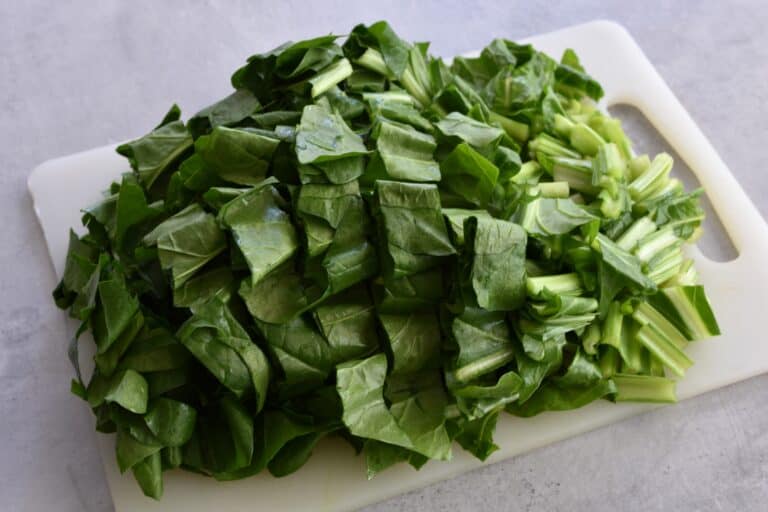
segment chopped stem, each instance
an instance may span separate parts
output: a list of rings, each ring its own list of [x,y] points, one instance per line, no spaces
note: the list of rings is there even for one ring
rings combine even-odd
[[[569,195],[569,184],[565,181],[557,181],[553,182],[544,182],[537,184],[542,197],[559,198],[567,198]]]
[[[680,270],[680,268],[684,261],[684,257],[679,247],[677,249],[661,260],[652,265],[648,277],[656,283],[660,284],[675,276]]]
[[[568,182],[570,188],[577,191],[588,194],[593,196],[599,192],[599,189],[592,184],[592,172],[588,169],[584,169],[563,165],[556,162],[552,169],[553,179],[557,181],[564,181]]]
[[[568,273],[565,274],[535,277],[528,277],[526,280],[527,289],[529,294],[535,296],[539,294],[546,288],[551,292],[557,294],[579,295],[582,292],[581,281],[577,273]]]
[[[515,183],[522,184],[534,182],[534,183],[538,180],[542,173],[542,169],[540,164],[532,160],[522,164],[520,170],[510,179]]]
[[[401,103],[414,106],[416,103],[413,97],[405,91],[397,90],[398,91],[376,92],[365,92],[362,94],[363,100],[369,103],[373,106],[377,106],[384,103]]]
[[[590,156],[595,156],[598,152],[600,146],[605,144],[605,140],[587,125],[584,123],[578,123],[571,129],[570,136],[570,145],[583,155]]]
[[[601,341],[601,332],[599,324],[596,321],[587,327],[582,337],[582,343],[584,350],[587,354],[594,355],[596,352],[596,348],[597,344]]]
[[[401,78],[401,82],[406,90],[424,107],[428,106],[431,103],[429,95],[424,87],[417,80],[410,68],[406,68]]]
[[[570,138],[571,131],[575,125],[575,123],[566,117],[560,114],[556,114],[554,117],[554,131],[559,135],[565,138]]]
[[[634,375],[624,374],[617,374],[612,377],[617,389],[615,397],[615,401],[628,401],[662,403],[674,403],[677,401],[675,391],[676,386],[674,380],[659,376]]]
[[[608,378],[614,375],[619,367],[620,359],[620,353],[613,347],[609,346],[604,348],[604,351],[598,362],[599,367],[604,378]]]
[[[663,290],[663,292],[677,310],[679,314],[689,329],[693,339],[702,339],[719,333],[717,332],[712,332],[704,322],[702,316],[686,294],[684,287],[676,287]]]
[[[683,186],[681,182],[676,178],[672,178],[665,183],[662,182],[661,186],[650,191],[648,196],[645,200],[651,201],[658,198],[670,193],[679,193],[683,192]]]
[[[603,326],[601,343],[608,344],[618,347],[621,342],[621,338],[623,322],[623,316],[619,302],[613,302],[609,305],[607,314]]]
[[[468,382],[480,376],[495,370],[503,366],[513,360],[514,356],[514,349],[511,347],[504,347],[504,348],[476,360],[455,370],[454,377],[461,382]]]
[[[557,156],[569,158],[577,160],[581,159],[581,155],[579,153],[568,147],[561,141],[545,133],[540,133],[535,139],[530,142],[530,149],[536,152],[548,155],[553,157]],[[591,163],[590,165],[590,174],[591,172]]]
[[[629,174],[628,176],[629,180],[634,180],[642,174],[647,170],[651,163],[651,162],[647,154],[643,154],[634,158],[629,162],[628,167]]]
[[[688,341],[684,335],[671,322],[652,306],[647,303],[641,303],[635,310],[633,314],[633,318],[642,325],[651,324],[666,338],[678,348],[683,350],[687,345]]]
[[[618,246],[627,251],[632,251],[638,243],[639,241],[657,230],[656,224],[647,216],[637,219],[616,241]]]
[[[489,111],[489,121],[492,123],[498,123],[507,134],[518,142],[523,143],[527,141],[530,135],[530,127],[526,124],[512,119],[492,111]]]
[[[667,367],[680,377],[684,376],[685,372],[693,363],[682,351],[652,324],[646,324],[637,332],[637,340],[642,344]]]
[[[648,168],[629,185],[629,191],[633,198],[638,201],[646,198],[653,192],[666,184],[666,179],[672,167],[673,161],[671,156],[665,153],[661,153],[655,157]]]
[[[329,66],[316,76],[309,80],[312,85],[311,94],[313,98],[318,97],[351,75],[353,71],[351,64],[345,57]]]
[[[656,255],[665,249],[679,243],[680,239],[675,235],[673,228],[662,228],[661,230],[654,232],[640,240],[634,254],[644,263],[647,263]]]
[[[370,70],[385,76],[391,79],[394,77],[385,62],[381,53],[373,48],[369,48],[354,62]]]

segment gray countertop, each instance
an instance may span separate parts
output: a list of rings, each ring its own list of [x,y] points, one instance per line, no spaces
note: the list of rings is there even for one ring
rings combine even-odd
[[[47,159],[129,138],[148,131],[174,101],[189,114],[226,93],[230,73],[250,54],[284,42],[330,32],[344,33],[357,22],[387,18],[404,38],[433,41],[432,52],[446,56],[479,48],[494,37],[518,38],[600,18],[615,19],[628,28],[766,217],[768,178],[765,163],[768,121],[768,3],[763,0],[688,2],[620,2],[492,1],[355,2],[153,1],[111,2],[30,2],[0,2],[0,215],[3,227],[0,251],[0,509],[6,511],[111,511],[112,506],[97,451],[90,412],[68,390],[72,371],[65,354],[68,337],[62,315],[49,300],[55,279],[25,185],[30,168]],[[764,510],[768,499],[768,376],[762,376],[671,407],[667,407],[373,506],[367,511],[422,510]],[[715,257],[728,257],[728,247],[712,242]],[[640,134],[655,152],[654,137]],[[642,120],[635,119],[631,126],[643,130]]]

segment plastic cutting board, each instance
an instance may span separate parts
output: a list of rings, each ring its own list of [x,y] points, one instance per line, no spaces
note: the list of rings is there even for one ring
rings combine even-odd
[[[768,347],[754,322],[764,316],[768,297],[768,266],[764,265],[768,248],[768,226],[718,155],[627,31],[613,22],[597,21],[527,39],[539,49],[557,57],[567,48],[575,49],[588,71],[602,83],[607,94],[601,105],[630,104],[641,110],[692,170],[705,189],[739,255],[735,260],[719,264],[706,258],[694,247],[690,249],[724,333],[720,338],[690,344],[689,352],[695,363],[677,389],[682,400],[768,371]],[[164,473],[165,493],[161,503],[143,497],[131,474],[120,475],[115,462],[113,436],[98,435],[108,482],[117,512],[141,511],[192,512],[258,510],[299,510],[334,511],[355,509],[475,469],[482,464],[456,446],[452,462],[431,462],[418,472],[403,463],[366,482],[363,457],[355,457],[350,446],[331,438],[320,444],[306,466],[292,475],[278,480],[267,474],[236,482],[222,482],[181,471]],[[81,231],[79,208],[98,201],[101,193],[128,165],[108,146],[48,161],[35,169],[29,178],[29,188],[57,275],[63,270],[70,226]],[[524,420],[505,415],[499,420],[495,441],[501,447],[487,463],[495,462],[599,427],[648,410],[653,406],[599,401],[576,411],[548,413]]]

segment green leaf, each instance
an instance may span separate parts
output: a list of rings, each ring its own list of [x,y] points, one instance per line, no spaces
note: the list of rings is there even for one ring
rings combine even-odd
[[[146,380],[138,373],[133,370],[125,370],[112,378],[108,389],[104,397],[104,401],[116,403],[125,409],[138,414],[142,414],[146,412],[147,408],[148,394],[148,386]]]
[[[231,270],[227,267],[219,267],[191,278],[173,291],[173,301],[175,307],[186,307],[193,310],[197,307],[215,298],[220,299],[223,303],[228,301],[234,289],[234,278]]]
[[[536,236],[545,237],[553,235],[559,235],[568,233],[597,218],[583,207],[576,204],[570,199],[539,197],[520,206],[511,219],[522,226],[527,233]]]
[[[193,204],[161,223],[154,230],[144,237],[144,243],[148,245],[157,245],[159,259],[163,269],[170,269],[174,288],[180,287],[207,263],[220,253],[226,249],[226,239],[224,233],[219,227],[214,216],[206,212],[197,204]]]
[[[154,442],[150,444],[144,444],[131,435],[126,427],[117,429],[116,448],[116,457],[119,469],[121,474],[135,466],[147,458],[160,451],[163,446],[158,442]]]
[[[141,312],[137,312],[133,317],[130,323],[121,333],[114,343],[111,344],[107,350],[102,353],[95,355],[94,359],[96,366],[101,374],[107,376],[112,375],[118,365],[120,360],[124,354],[129,348],[139,332],[144,325],[144,317]]]
[[[243,403],[230,394],[225,394],[215,403],[200,411],[195,433],[185,447],[184,461],[186,465],[198,468],[217,478],[222,474],[240,471],[248,467],[252,462],[255,450],[255,429],[253,416]]]
[[[451,442],[445,427],[445,411],[447,404],[447,398],[439,373],[435,372],[427,372],[416,376],[412,375],[396,377],[390,376],[387,380],[386,398],[390,403],[390,410],[401,428],[411,440],[414,451],[431,459],[442,460],[451,460]]]
[[[122,278],[116,276],[110,279],[103,280],[98,283],[98,304],[94,315],[93,324],[94,338],[97,343],[97,354],[103,354],[118,340],[120,336],[130,325],[139,308],[139,301],[131,294]]]
[[[525,287],[526,277],[525,260],[526,234],[518,225],[506,221],[482,217],[468,217],[464,222],[464,231],[466,238],[466,250],[471,260],[470,280],[477,302],[481,307],[491,311],[510,311],[522,306],[526,294]]]
[[[243,185],[252,185],[260,183],[266,177],[271,159],[280,141],[277,137],[264,132],[248,128],[229,128],[222,126],[216,126],[210,135],[201,136],[195,143],[195,151],[209,167],[213,169],[223,180]]]
[[[494,411],[489,413],[482,417],[474,420],[459,419],[456,423],[454,437],[464,449],[468,451],[481,461],[485,461],[492,453],[498,450],[498,446],[493,442],[493,435],[499,415],[499,411]]]
[[[250,279],[246,279],[241,282],[238,295],[245,301],[248,310],[255,319],[266,323],[281,324],[289,321],[307,307],[308,303],[303,284],[303,277],[294,269],[295,263],[292,259],[272,271],[254,285]]]
[[[154,372],[159,372],[181,368],[186,364],[189,358],[189,353],[167,329],[161,328],[147,329],[140,333],[130,346],[118,365],[118,369],[131,369],[141,373]]]
[[[245,258],[251,273],[252,284],[256,284],[272,270],[290,258],[298,247],[297,235],[288,215],[278,206],[275,196],[278,192],[270,185],[266,184],[239,196],[223,206],[219,214],[220,221],[231,230],[236,243]]]
[[[473,419],[481,418],[490,413],[519,398],[519,392],[524,384],[521,377],[511,370],[502,374],[497,380],[491,379],[486,383],[480,381],[468,384],[464,386],[451,389],[451,393],[456,397],[458,407],[466,417]]]
[[[280,457],[281,452],[294,440],[300,439],[315,432],[315,427],[297,421],[282,411],[268,410],[257,418],[255,426],[253,456],[249,465],[236,470],[217,473],[215,477],[219,480],[231,480],[243,478],[259,473],[274,461],[270,469],[274,468],[279,473],[283,470],[297,469],[296,464],[300,463],[300,457],[295,452],[291,453],[291,447]]]
[[[335,233],[344,218],[350,210],[358,210],[363,206],[357,181],[354,181],[340,185],[308,184],[304,185],[300,188],[296,204],[297,215],[302,218],[305,224],[304,229],[309,256],[313,257],[322,253],[332,244]]]
[[[521,343],[523,350],[516,353],[516,360],[518,373],[523,380],[523,385],[519,393],[518,404],[524,404],[540,386],[545,377],[561,366],[562,358],[562,350],[565,344],[565,336],[561,335],[545,338],[524,334]]]
[[[380,122],[377,131],[376,146],[382,169],[378,170],[372,167],[367,171],[379,179],[389,179],[419,182],[429,182],[440,181],[441,177],[440,168],[433,157],[436,146],[434,138],[428,134],[421,133],[411,126],[389,121]]]
[[[373,48],[380,52],[382,60],[386,67],[383,74],[391,74],[397,77],[401,76],[405,70],[408,63],[409,44],[398,37],[386,21],[380,21],[368,27],[357,25],[353,30],[344,46],[345,53],[358,60],[368,48]]]
[[[521,110],[534,107],[554,80],[556,64],[552,59],[541,53],[537,52],[524,64],[513,68],[509,66],[504,67],[486,84],[484,92],[488,105],[491,109],[504,115],[513,115]]]
[[[505,132],[500,128],[475,120],[458,112],[452,112],[435,124],[439,131],[446,137],[454,137],[478,149],[496,145],[504,135]]]
[[[441,345],[441,339],[439,323],[436,315],[432,312],[415,313],[395,315],[391,314],[380,314],[379,318],[392,356],[391,374],[413,373],[426,369],[433,369],[438,367]]]
[[[496,166],[466,143],[461,143],[441,162],[440,167],[443,177],[441,186],[462,197],[473,204],[484,207],[491,198],[500,172]]]
[[[602,234],[598,234],[594,244],[599,248],[603,263],[614,272],[620,276],[629,286],[635,287],[645,291],[651,292],[656,290],[656,285],[643,273],[639,259],[635,256],[622,249],[612,241]]]
[[[117,197],[115,217],[115,229],[114,240],[117,248],[121,249],[125,248],[128,243],[126,240],[131,231],[143,223],[161,214],[162,210],[154,205],[150,206],[147,202],[144,192],[139,184],[135,180],[128,177],[124,177]],[[134,244],[139,240],[131,241]]]
[[[449,228],[452,242],[455,246],[460,247],[465,244],[464,227],[465,220],[471,217],[491,218],[491,215],[485,210],[474,210],[458,208],[443,208],[442,212]]]
[[[179,447],[185,444],[191,437],[194,430],[197,416],[195,409],[188,404],[166,398],[156,398],[151,404],[144,418],[146,424],[149,429],[164,446]]]
[[[364,445],[364,451],[366,460],[367,476],[370,481],[373,478],[379,473],[392,466],[397,463],[407,461],[417,469],[426,462],[427,458],[420,454],[402,447],[373,440],[367,440]]]
[[[145,496],[160,500],[163,493],[162,468],[160,452],[155,452],[133,466],[132,470],[134,477],[141,488]]]
[[[512,361],[515,351],[512,344],[511,333],[504,314],[499,312],[491,312],[478,308],[466,308],[462,314],[453,319],[451,326],[451,333],[459,349],[453,373],[454,378],[460,382],[468,382],[497,369]]]
[[[378,181],[375,186],[376,196],[375,207],[380,230],[386,243],[384,263],[385,275],[397,278],[426,270],[440,263],[442,257],[453,255],[455,251],[449,240],[440,207],[439,193],[434,185],[404,183],[389,181]]]
[[[577,91],[588,96],[595,101],[598,101],[604,94],[603,90],[599,83],[590,76],[585,73],[575,52],[570,48],[565,50],[560,63],[555,71],[555,79],[559,88],[569,92],[573,91]]]
[[[394,279],[381,280],[374,281],[373,291],[378,310],[382,313],[408,313],[434,309],[443,298],[445,291],[443,280],[442,269],[435,268],[421,273]]]
[[[240,89],[219,101],[203,109],[190,118],[188,123],[189,129],[194,137],[198,137],[219,126],[229,126],[239,122],[247,118],[258,111],[262,106],[256,97],[251,91],[244,89]]]
[[[383,392],[387,368],[386,355],[376,354],[366,359],[352,361],[338,365],[336,374],[337,388],[343,407],[342,420],[353,435],[376,440],[412,449],[413,445],[409,437],[401,428],[384,401]]]
[[[267,342],[278,369],[282,371],[283,379],[280,385],[281,392],[285,395],[293,395],[302,393],[314,388],[324,381],[331,371],[333,366],[331,349],[328,343],[317,330],[313,324],[300,315],[287,322],[279,325],[257,322],[257,326]]]
[[[258,412],[263,407],[270,375],[270,369],[267,359],[257,345],[253,343],[247,333],[234,317],[226,304],[218,300],[213,300],[199,308],[179,329],[177,336],[184,346],[225,386],[239,397],[252,390],[256,396]]]
[[[523,405],[510,405],[506,409],[518,416],[527,417],[551,410],[566,410],[581,407],[608,394],[616,393],[616,385],[609,379],[604,379],[597,365],[586,356],[581,350],[577,350],[564,375],[550,377],[545,382]]]
[[[314,312],[314,317],[320,331],[327,340],[332,353],[332,357],[335,362],[341,362],[366,356],[378,349],[377,322],[373,304],[365,287],[355,286],[333,297],[316,308]]]
[[[299,163],[303,164],[320,163],[346,158],[366,155],[368,152],[360,137],[350,129],[340,115],[326,110],[319,106],[307,105],[303,110],[296,137],[296,153]]]
[[[431,122],[421,115],[420,111],[414,107],[414,101],[409,101],[405,102],[397,99],[389,99],[384,95],[377,95],[365,94],[363,95],[370,105],[370,114],[375,123],[379,123],[386,124],[387,121],[394,122],[400,125],[408,125],[421,132],[425,132],[431,134],[435,131]],[[397,94],[406,94],[404,93],[394,93]]]
[[[97,269],[98,248],[84,240],[80,239],[74,231],[70,229],[69,236],[69,242],[64,271],[61,281],[52,294],[58,307],[63,308],[71,307],[78,295],[84,292],[94,273]],[[98,281],[98,274],[95,279]]]
[[[294,439],[285,444],[268,466],[269,471],[273,476],[278,477],[286,476],[298,470],[310,457],[314,448],[320,440],[325,436],[325,432],[314,432]]]
[[[117,147],[117,152],[127,158],[143,185],[147,188],[151,187],[158,177],[170,168],[192,145],[192,138],[182,121],[173,120],[158,127],[143,137]]]

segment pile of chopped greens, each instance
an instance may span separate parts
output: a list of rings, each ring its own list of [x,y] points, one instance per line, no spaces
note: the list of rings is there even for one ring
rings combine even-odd
[[[497,449],[491,435],[501,412],[524,417],[585,406],[593,400],[675,402],[675,380],[693,363],[685,353],[687,342],[718,334],[718,326],[683,245],[696,239],[703,217],[698,191],[687,193],[671,173],[670,155],[636,156],[620,122],[595,107],[604,92],[569,49],[558,62],[529,46],[495,39],[476,58],[458,57],[449,65],[427,53],[427,44],[406,44],[385,22],[356,26],[344,43],[332,35],[286,45],[252,57],[231,77],[235,92],[183,122],[175,105],[151,133],[117,148],[133,168],[108,190],[103,201],[84,210],[85,236],[71,235],[64,276],[54,293],[56,303],[82,323],[69,351],[79,375],[71,388],[93,408],[98,432],[117,432],[116,455],[120,471],[130,470],[147,496],[162,496],[162,471],[179,467],[227,481],[264,472],[283,477],[301,467],[324,436],[340,436],[365,456],[369,477],[402,460],[418,468],[431,459],[450,460],[454,441],[482,460]],[[95,370],[86,384],[78,370],[77,338],[87,330],[96,342]]]

